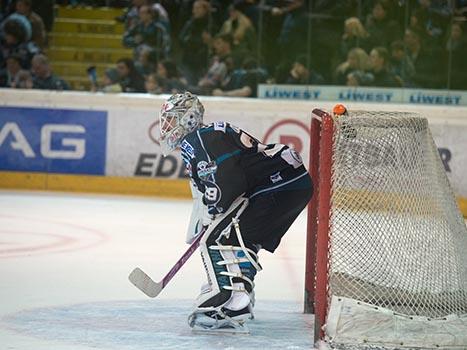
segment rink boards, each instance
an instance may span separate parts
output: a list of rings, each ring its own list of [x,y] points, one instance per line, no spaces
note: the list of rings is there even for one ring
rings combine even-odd
[[[127,94],[109,95],[75,92],[44,92],[35,90],[27,91],[0,89],[0,188],[41,189],[67,191],[101,192],[188,197],[189,193],[184,167],[178,153],[163,158],[157,141],[158,131],[157,117],[161,105],[167,95],[153,96],[145,94]],[[334,102],[202,97],[206,109],[205,122],[224,120],[247,130],[265,143],[277,142],[293,145],[301,154],[304,159],[308,159],[309,135],[309,126],[312,108],[332,108]],[[415,111],[428,118],[431,130],[453,188],[464,214],[467,215],[467,180],[464,175],[467,169],[467,136],[467,107],[385,104],[374,102],[357,103],[347,102],[348,109]]]

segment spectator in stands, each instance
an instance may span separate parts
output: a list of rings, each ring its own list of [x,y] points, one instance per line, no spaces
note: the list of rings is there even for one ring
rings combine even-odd
[[[455,52],[453,51],[461,50],[465,50],[465,49],[467,45],[467,38],[464,34],[464,30],[462,24],[459,22],[453,22],[450,28],[449,34],[448,38],[446,42],[446,49]]]
[[[339,85],[345,85],[347,82],[347,78],[348,74],[354,71],[359,71],[363,72],[367,71],[370,67],[369,57],[367,53],[363,49],[359,48],[355,48],[350,50],[347,56],[347,60],[338,66],[335,71],[335,75],[334,82]]]
[[[340,43],[338,55],[340,61],[346,58],[348,53],[352,48],[359,47],[363,49],[368,52],[371,45],[369,39],[369,35],[360,20],[356,17],[352,17],[345,20],[344,25],[344,33]]]
[[[18,54],[13,54],[8,56],[6,60],[6,68],[0,71],[0,87],[15,88],[18,84],[20,74],[24,71],[21,65],[21,58]]]
[[[355,87],[362,86],[368,86],[372,85],[374,78],[374,76],[370,73],[359,70],[354,70],[347,75],[347,80],[346,85],[349,86]]]
[[[416,33],[420,37],[422,42],[427,43],[430,41],[426,31],[426,20],[419,13],[418,15],[416,10],[414,10],[410,16],[409,24],[408,28],[412,31]]]
[[[161,3],[156,2],[151,5],[152,12],[153,11],[154,11],[158,20],[165,28],[168,34],[170,35],[171,31],[171,27],[169,18],[168,13],[164,7]]]
[[[6,58],[6,66],[5,68],[0,70],[0,87],[5,87],[9,88],[15,80],[18,73],[21,69],[21,60],[18,55],[12,55]]]
[[[170,49],[170,38],[165,27],[161,23],[157,21],[157,14],[152,10],[150,6],[144,5],[139,8],[139,23],[124,34],[123,41],[124,45],[135,49],[135,57],[137,57],[138,51],[142,45],[151,47],[155,52],[156,57],[158,60],[163,59],[168,57]]]
[[[214,38],[213,47],[216,55],[212,58],[211,63],[206,74],[199,80],[197,87],[190,88],[190,90],[197,94],[203,94],[210,95],[213,89],[220,88],[230,69],[233,65],[232,52],[232,37],[227,34],[219,34]]]
[[[389,67],[389,59],[390,59],[388,50],[384,47],[376,47],[371,50],[370,55],[371,73],[373,74],[374,78],[372,82],[372,86],[385,87],[399,87],[403,85],[401,78],[396,76],[390,72]]]
[[[26,31],[23,25],[18,21],[10,18],[11,16],[3,22],[3,34],[0,38],[0,67],[4,67],[6,58],[14,54],[19,56],[21,60],[21,66],[29,69],[32,56],[40,51],[39,50],[36,45],[28,40]]]
[[[135,61],[135,66],[138,71],[144,76],[146,76],[154,72],[156,65],[156,52],[150,47],[145,45],[141,45],[138,50],[138,55]]]
[[[44,54],[36,54],[32,60],[32,65],[31,69],[34,75],[33,82],[33,88],[36,89],[61,90],[69,90],[69,84],[53,73],[48,59]]]
[[[261,7],[258,4],[258,0],[236,0],[234,3],[237,9],[242,13],[248,17],[254,26],[257,32],[259,23]]]
[[[150,6],[153,11],[157,13],[159,20],[170,34],[170,23],[168,14],[164,6],[158,2],[152,3],[155,1],[149,0],[132,0],[126,12],[121,16],[115,18],[116,21],[125,23],[125,29],[128,30],[136,26],[139,22],[139,10],[141,6]]]
[[[322,76],[309,67],[309,61],[305,55],[301,55],[295,59],[290,70],[285,82],[287,84],[303,85],[304,84],[316,85],[323,84],[324,80]]]
[[[404,83],[404,86],[413,86],[413,78],[415,74],[415,69],[412,61],[408,57],[405,48],[404,42],[402,40],[398,40],[391,43],[391,62],[390,67],[393,74],[400,77]]]
[[[177,68],[175,63],[171,60],[164,60],[159,62],[157,66],[157,72],[158,80],[162,87],[163,93],[173,94],[183,92],[187,89],[188,84],[185,78],[181,76]]]
[[[148,0],[131,0],[131,4],[123,15],[116,18],[115,19],[119,22],[124,22],[125,24],[125,29],[128,30],[132,29],[134,27],[138,24],[139,20],[139,8],[144,5],[148,5]]]
[[[420,37],[417,33],[410,29],[406,29],[404,37],[404,43],[406,48],[407,56],[411,61],[415,69],[415,73],[413,80],[415,86],[429,88],[437,88],[442,87],[443,78],[447,75],[442,76],[441,69],[446,66],[438,49],[434,48],[429,49],[423,46],[422,45]],[[445,73],[447,74],[447,69]]]
[[[14,12],[6,18],[2,25],[6,23],[4,22],[10,21],[14,21],[18,23],[23,29],[25,34],[25,36],[24,40],[28,42],[31,40],[32,34],[32,27],[30,21],[23,15],[19,13],[15,12]]]
[[[304,10],[304,0],[288,0],[290,1],[279,2],[285,6],[273,6],[271,9],[271,15],[274,17],[283,17],[283,20],[281,30],[277,40],[277,44],[281,51],[282,56],[291,54],[294,55],[298,50],[302,48],[302,40],[306,33],[305,31],[307,27],[306,17],[306,13]],[[287,57],[281,57],[284,59]]]
[[[157,74],[153,73],[154,74],[149,74],[145,79],[145,88],[147,92],[147,93],[154,94],[160,94],[164,93],[163,87],[163,83],[159,77],[158,78]]]
[[[11,88],[26,89],[32,89],[34,84],[33,79],[33,77],[30,71],[25,70],[21,70],[17,75],[17,79],[13,87]]]
[[[257,66],[257,61],[250,57],[244,60],[242,68],[234,70],[232,74],[228,78],[223,81],[221,88],[217,88],[212,91],[212,96],[246,97],[257,97],[257,88],[258,84],[266,82],[267,77],[267,73],[264,69]]]
[[[406,48],[408,57],[409,57],[414,64],[419,55],[422,50],[422,46],[421,42],[420,37],[416,32],[411,29],[407,29],[405,32],[404,39],[404,44]]]
[[[44,23],[42,19],[39,15],[32,11],[32,4],[31,0],[17,0],[16,5],[16,12],[26,17],[29,21],[31,25],[32,32],[31,39],[38,47],[43,48],[46,43],[46,34],[45,27]]]
[[[386,11],[386,16],[395,22],[402,27],[402,24],[406,22],[407,11],[411,8],[413,8],[415,4],[418,0],[414,0],[409,6],[405,0],[401,1],[397,0],[376,0],[382,2]],[[365,1],[366,7],[362,1],[361,6],[365,8],[362,13],[370,13],[374,6],[375,0],[371,1]]]
[[[229,6],[229,17],[223,24],[220,30],[219,34],[229,34],[233,39],[233,44],[232,51],[238,53],[234,56],[239,56],[243,57],[255,53],[256,49],[256,32],[251,20],[239,10],[240,7],[238,2],[233,3],[235,4]]]
[[[107,93],[119,93],[123,91],[122,86],[119,82],[119,77],[118,73],[116,69],[111,68],[105,70],[102,81],[102,89],[101,87],[102,92]]]
[[[146,91],[144,85],[144,80],[143,76],[139,73],[135,67],[133,60],[128,58],[123,58],[117,61],[117,71],[119,79],[120,84],[123,92],[134,93],[142,93]]]
[[[414,9],[410,18],[410,29],[418,33],[421,39],[423,45],[437,44],[441,43],[442,38],[452,14],[451,6],[448,1],[434,0],[418,0],[418,7]]]
[[[395,20],[391,19],[388,15],[386,6],[383,1],[377,1],[374,5],[371,14],[367,17],[366,28],[370,36],[371,43],[380,45],[385,46],[401,37],[401,32],[399,26]]]
[[[122,87],[119,81],[118,71],[114,68],[109,68],[111,69],[106,69],[102,77],[100,85],[94,84],[91,85],[91,92],[96,92],[98,91],[106,93],[118,93],[122,92]]]
[[[179,42],[181,50],[181,68],[191,84],[195,84],[204,73],[208,64],[209,56],[209,46],[211,35],[216,31],[210,20],[210,3],[206,0],[198,0],[193,3],[192,14],[191,18],[184,25],[179,35]]]
[[[455,89],[467,89],[467,40],[461,23],[455,21],[451,26],[445,48],[445,54],[451,62],[451,73],[450,71],[451,84],[450,88]]]

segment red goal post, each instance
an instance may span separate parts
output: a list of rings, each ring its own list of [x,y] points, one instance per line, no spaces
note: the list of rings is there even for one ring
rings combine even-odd
[[[331,115],[326,112],[319,109],[314,109],[313,112],[310,130],[310,153],[309,171],[314,183],[314,193],[308,207],[307,220],[307,233],[305,279],[305,300],[304,313],[315,313],[315,334],[320,331],[322,324],[323,326],[327,306],[325,290],[327,275],[327,256],[329,217],[329,213],[331,182],[332,142],[333,124]],[[318,203],[321,203],[321,208],[318,208]]]

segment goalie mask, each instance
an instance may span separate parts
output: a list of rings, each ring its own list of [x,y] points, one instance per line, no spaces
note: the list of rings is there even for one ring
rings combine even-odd
[[[202,125],[203,120],[204,108],[197,96],[194,95],[189,92],[172,95],[163,105],[160,114],[160,136],[159,140],[164,156],[168,155],[171,152],[179,145],[183,137],[197,129]]]

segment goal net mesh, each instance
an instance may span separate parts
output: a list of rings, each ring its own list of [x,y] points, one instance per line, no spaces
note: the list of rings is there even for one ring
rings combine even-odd
[[[354,111],[348,115],[336,118],[334,126],[330,229],[328,298],[335,296],[349,298],[380,307],[386,308],[400,314],[438,318],[453,314],[458,315],[467,315],[467,229],[456,203],[426,119],[410,113],[397,113]]]

